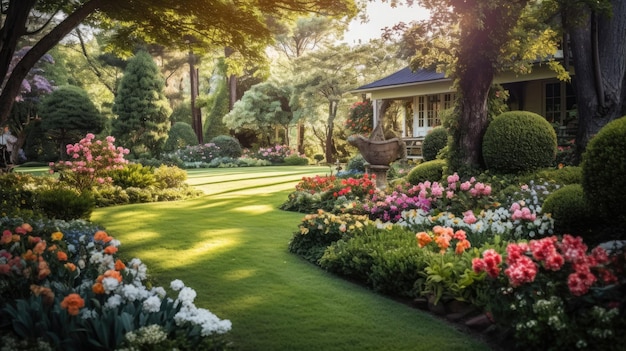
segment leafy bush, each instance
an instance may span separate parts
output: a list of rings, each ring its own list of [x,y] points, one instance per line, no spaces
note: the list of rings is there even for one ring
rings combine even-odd
[[[433,182],[435,181],[439,181],[443,178],[444,170],[448,163],[444,160],[432,160],[421,163],[416,166],[408,173],[407,177],[407,181],[412,185],[416,185],[422,182],[429,181]]]
[[[322,210],[318,210],[317,214],[310,214],[306,215],[299,226],[299,231],[295,232],[289,244],[289,251],[303,257],[307,260],[316,263],[321,258],[326,247],[348,234],[353,235],[361,230],[367,222],[367,216],[353,216],[348,214],[338,215],[326,212]]]
[[[155,201],[153,193],[153,188],[128,187],[124,189],[127,194],[129,199],[129,203],[147,203]]]
[[[174,166],[169,166],[163,165],[153,170],[154,175],[155,183],[158,187],[162,189],[167,188],[177,188],[183,185],[187,179],[187,172],[179,168]]]
[[[89,218],[95,206],[94,198],[91,192],[87,191],[80,191],[73,189],[62,187],[54,187],[49,189],[40,189],[35,192],[36,209],[42,212],[49,218],[68,220],[81,218],[85,219]]]
[[[323,160],[325,159],[324,155],[320,154],[315,154],[313,157],[316,162],[318,163]]]
[[[220,156],[221,152],[219,147],[213,143],[205,143],[207,144],[200,145],[188,146],[182,149],[176,150],[171,157],[175,157],[179,159],[184,163],[190,163],[199,162],[208,163],[215,158]]]
[[[321,267],[331,272],[366,283],[378,292],[396,296],[415,297],[419,295],[415,288],[415,283],[420,277],[420,273],[424,268],[421,251],[415,243],[415,234],[405,229],[397,227],[386,229],[379,229],[372,225],[367,225],[363,231],[332,243],[325,251],[318,263]]]
[[[626,223],[626,212],[623,208],[626,201],[626,149],[626,116],[610,122],[602,128],[596,136],[591,139],[583,156],[583,180],[582,184],[585,197],[596,215],[611,220],[616,220],[622,223]]]
[[[552,181],[558,184],[564,185],[573,184],[582,184],[582,176],[583,172],[581,167],[573,166],[567,166],[557,169],[552,169],[540,170],[531,176],[535,179],[542,179],[548,181]]]
[[[146,188],[155,184],[155,177],[153,173],[153,167],[145,166],[139,163],[133,163],[131,164],[126,164],[123,168],[111,171],[110,175],[113,180],[113,184],[125,188],[133,187],[142,188]]]
[[[259,148],[257,151],[245,150],[244,157],[249,158],[271,161],[269,162],[273,163],[283,163],[285,158],[295,153],[295,152],[286,145],[276,145],[271,147],[265,148]]]
[[[190,124],[183,122],[176,122],[169,131],[167,140],[164,147],[164,151],[171,152],[185,147],[191,145],[198,145],[198,139],[193,129]]]
[[[105,207],[117,205],[121,205],[130,203],[130,199],[128,195],[124,189],[119,186],[114,186],[110,185],[108,186],[98,187],[93,190],[93,194],[96,207]]]
[[[586,230],[589,230],[593,218],[584,198],[583,189],[580,184],[571,184],[557,190],[550,194],[543,203],[542,212],[551,214],[554,221],[555,232],[563,234],[566,233],[584,236]]]
[[[285,157],[284,161],[285,165],[307,165],[309,164],[309,160],[305,156],[301,156],[296,154],[292,154],[292,155]]]
[[[35,181],[34,177],[28,174],[13,172],[11,173],[0,174],[0,216],[9,216],[18,214],[23,209],[32,209],[34,205],[33,192],[32,188]]]
[[[348,170],[355,170],[361,172],[365,172],[365,164],[367,163],[364,158],[361,154],[357,154],[357,155],[351,158],[348,162],[346,166],[347,171]]]
[[[425,137],[423,143],[422,151],[424,160],[429,161],[433,160],[437,158],[437,154],[447,145],[448,139],[447,130],[443,127],[439,126],[432,129]]]
[[[213,138],[210,142],[216,145],[219,149],[218,156],[223,157],[238,158],[242,156],[242,150],[241,146],[239,142],[236,138],[226,135],[220,135]]]
[[[541,116],[531,112],[523,111],[509,111],[501,114],[490,123],[483,138],[483,156],[487,169],[503,173],[518,173],[551,166],[555,159],[557,147],[557,138],[553,128],[547,120]]]

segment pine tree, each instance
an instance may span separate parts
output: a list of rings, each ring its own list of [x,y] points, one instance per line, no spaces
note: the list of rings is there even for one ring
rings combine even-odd
[[[169,117],[172,112],[164,92],[164,80],[152,57],[146,51],[140,51],[129,61],[120,84],[119,90],[114,102],[113,112],[118,117],[112,121],[113,134],[121,145],[129,149],[134,157],[154,156],[158,157],[163,150],[170,127]]]

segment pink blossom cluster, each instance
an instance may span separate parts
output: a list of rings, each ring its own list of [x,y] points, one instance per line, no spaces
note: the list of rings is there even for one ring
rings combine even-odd
[[[568,276],[567,281],[568,288],[573,295],[578,296],[586,294],[593,285],[599,280],[592,270],[597,271],[604,283],[611,283],[617,280],[614,274],[604,266],[609,262],[608,254],[604,249],[597,247],[587,254],[587,247],[583,242],[582,238],[569,235],[564,235],[560,243],[556,236],[547,237],[537,240],[532,240],[528,243],[510,243],[506,249],[507,254],[506,263],[508,267],[504,271],[511,286],[515,287],[534,282],[541,267],[548,271],[561,271],[567,262],[572,271]],[[490,276],[496,278],[500,272],[498,266],[502,260],[499,254],[492,249],[483,252],[483,258],[474,258],[472,264],[474,271],[478,273],[485,271]]]
[[[402,212],[413,209],[421,209],[425,211],[430,210],[430,200],[422,195],[407,195],[406,193],[394,191],[394,192],[388,195],[382,195],[374,194],[371,199],[363,205],[364,210],[368,212],[371,220],[380,219],[385,221],[398,222],[402,217]]]
[[[64,172],[71,172],[75,181],[82,187],[89,187],[96,182],[100,184],[112,182],[111,178],[105,175],[110,171],[123,168],[123,166],[129,162],[123,157],[129,153],[129,149],[114,146],[115,138],[111,136],[107,136],[104,141],[100,140],[95,140],[95,134],[89,133],[76,144],[67,144],[66,151],[71,160],[54,163],[50,163],[51,171],[58,170]]]
[[[255,152],[248,150],[244,150],[244,156],[250,158],[265,160],[269,161],[273,163],[282,163],[286,157],[296,154],[298,153],[293,150],[287,145],[276,145],[271,147],[265,148],[259,148],[259,150]]]
[[[517,220],[521,220],[534,221],[537,217],[537,215],[527,207],[523,206],[523,201],[520,205],[520,202],[516,202],[511,205],[510,209],[511,215],[511,220],[515,221]]]
[[[448,193],[452,190],[452,194],[458,187],[461,191],[468,192],[471,196],[476,197],[483,196],[487,196],[491,195],[492,189],[490,185],[485,184],[481,182],[476,182],[476,180],[473,176],[470,180],[460,183],[460,178],[457,173],[455,173],[447,177],[447,187]],[[446,197],[451,198],[451,195]]]

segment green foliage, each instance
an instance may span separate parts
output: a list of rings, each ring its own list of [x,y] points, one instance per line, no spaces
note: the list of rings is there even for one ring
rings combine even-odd
[[[36,209],[44,213],[46,217],[50,218],[67,220],[76,219],[89,219],[90,216],[95,206],[94,195],[89,191],[76,191],[78,190],[62,187],[54,187],[47,189],[40,189],[35,192]]]
[[[566,166],[561,168],[555,169],[550,169],[540,170],[531,175],[533,179],[541,179],[554,182],[557,184],[565,185],[572,184],[582,184],[582,176],[583,172],[581,167],[573,166]]]
[[[594,219],[592,213],[585,200],[581,184],[569,184],[555,191],[548,196],[543,203],[542,212],[552,214],[554,222],[555,231],[560,234],[570,234],[579,235],[584,237]]]
[[[347,214],[337,215],[320,210],[315,214],[310,214],[306,215],[299,226],[299,231],[295,232],[288,246],[289,251],[298,255],[311,262],[316,263],[322,256],[327,246],[347,235],[355,235],[361,232],[363,227],[367,222],[367,216],[354,216]]]
[[[422,149],[423,157],[425,161],[429,161],[433,160],[437,158],[437,154],[447,145],[448,141],[448,136],[447,132],[445,128],[440,126],[433,129],[425,136]]]
[[[313,157],[316,162],[318,162],[318,163],[324,159],[324,155],[320,154],[315,154]]]
[[[305,156],[301,156],[297,154],[293,154],[284,158],[284,164],[287,165],[307,165],[309,164],[309,160]]]
[[[441,160],[437,159],[435,160],[427,161],[419,164],[410,171],[407,176],[407,180],[411,185],[416,185],[422,182],[429,181],[433,182],[442,180],[443,174],[447,164],[446,160]]]
[[[541,116],[531,112],[523,111],[510,111],[500,115],[490,123],[483,138],[482,151],[487,168],[496,172],[509,173],[517,173],[529,171],[552,165],[556,156],[557,142],[556,134],[550,124]]]
[[[622,117],[609,123],[601,129],[597,135],[591,139],[583,156],[582,168],[583,172],[583,179],[582,184],[585,196],[595,214],[609,220],[616,220],[622,223],[626,223],[626,212],[623,208],[626,201],[626,150],[626,117]]]
[[[151,56],[146,51],[140,51],[134,57],[130,59],[124,73],[113,107],[113,111],[118,117],[112,121],[112,133],[120,144],[131,150],[132,154],[136,157],[146,154],[159,156],[163,150],[170,126],[169,118],[171,111],[168,101],[164,93],[164,81],[157,66]]]
[[[10,216],[18,214],[21,209],[32,209],[34,205],[32,186],[35,181],[32,175],[13,172],[0,174],[0,216]]]
[[[347,171],[354,171],[365,172],[365,164],[367,163],[362,155],[360,153],[348,160],[348,162],[346,168]]]
[[[187,183],[184,182],[187,180],[187,172],[177,167],[172,166],[163,165],[153,170],[154,176],[157,187],[162,189],[169,188],[177,188]]]
[[[74,86],[64,86],[55,90],[43,100],[40,110],[40,114],[42,119],[41,126],[51,137],[57,141],[61,153],[61,157],[65,156],[65,145],[75,143],[84,135],[88,133],[92,133],[96,134],[101,132],[105,125],[105,119],[98,111],[84,89]]]
[[[93,191],[94,199],[97,207],[105,207],[117,205],[121,205],[130,203],[130,199],[126,191],[119,186],[108,185],[110,186],[103,186],[94,188]]]
[[[223,157],[238,158],[242,156],[242,150],[241,146],[239,142],[236,138],[226,135],[220,135],[213,138],[210,142],[216,145],[220,149],[216,152],[218,157]]]
[[[415,283],[420,277],[420,272],[425,268],[422,257],[422,253],[415,243],[415,234],[408,230],[398,227],[387,229],[379,229],[372,225],[367,225],[363,231],[330,244],[319,261],[321,267],[331,272],[366,283],[376,291],[394,296],[415,297],[419,296],[419,292],[415,290]]]
[[[182,122],[176,122],[169,131],[168,138],[166,142],[164,147],[164,151],[170,152],[179,149],[183,148],[189,145],[194,145],[198,144],[198,140],[196,135],[192,127],[188,123]]]
[[[113,180],[113,184],[121,187],[125,189],[131,187],[146,188],[155,184],[155,177],[153,173],[153,167],[145,166],[139,163],[131,163],[129,164],[125,164],[123,168],[111,171],[110,175]]]

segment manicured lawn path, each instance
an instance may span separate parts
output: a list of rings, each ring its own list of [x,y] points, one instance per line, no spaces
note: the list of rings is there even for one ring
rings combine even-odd
[[[490,350],[487,346],[431,316],[329,274],[287,252],[287,244],[303,215],[277,209],[301,177],[329,174],[329,167],[304,167],[272,167],[190,170],[188,182],[205,191],[206,196],[188,201],[134,205],[97,209],[91,219],[105,226],[107,232],[121,241],[120,254],[126,258],[138,257],[147,264],[150,274],[157,285],[168,286],[171,280],[179,279],[197,291],[196,305],[207,308],[220,317],[232,321],[234,329],[228,334],[237,350],[245,351],[382,350]]]

